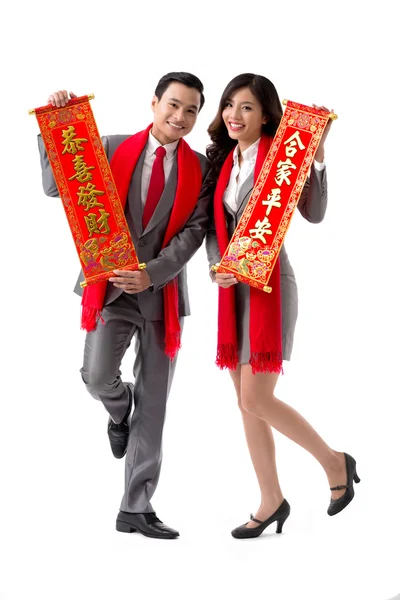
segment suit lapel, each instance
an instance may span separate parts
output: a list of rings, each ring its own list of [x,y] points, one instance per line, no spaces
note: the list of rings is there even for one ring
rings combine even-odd
[[[139,158],[133,174],[131,180],[128,192],[128,201],[127,203],[129,214],[126,215],[129,226],[133,226],[138,238],[142,233],[142,214],[143,212],[141,196],[141,181],[146,149],[144,149]]]
[[[235,218],[236,216],[236,212],[231,208],[229,204],[225,202],[225,199],[224,200],[223,198],[223,203],[226,211],[232,216]],[[224,198],[225,198],[225,194],[224,193]]]
[[[243,183],[239,192],[236,212],[223,200],[225,208],[235,219],[239,218],[239,215],[241,215],[249,198],[249,194],[250,194],[254,186],[254,172],[249,174],[249,175]]]
[[[241,187],[238,197],[236,215],[243,213],[244,208],[245,204],[244,203],[248,201],[248,197],[254,186],[254,172],[252,172],[246,179]]]
[[[157,226],[172,207],[175,199],[177,184],[177,159],[175,158],[169,176],[160,199],[148,224],[146,228],[141,234],[146,234]]]

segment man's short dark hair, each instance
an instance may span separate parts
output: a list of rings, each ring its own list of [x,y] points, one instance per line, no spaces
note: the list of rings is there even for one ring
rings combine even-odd
[[[165,91],[172,82],[177,82],[182,84],[190,88],[194,88],[198,90],[200,94],[200,103],[199,112],[204,104],[205,99],[203,92],[204,87],[202,83],[199,78],[192,74],[187,72],[172,72],[163,76],[159,81],[157,85],[155,90],[155,94],[159,100],[160,100]]]

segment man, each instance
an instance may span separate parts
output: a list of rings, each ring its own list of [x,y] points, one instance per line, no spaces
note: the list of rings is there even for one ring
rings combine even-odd
[[[107,284],[100,319],[83,318],[83,326],[87,330],[82,377],[90,394],[103,403],[109,414],[108,433],[113,455],[121,459],[126,453],[125,490],[116,524],[117,531],[132,532],[137,531],[147,536],[168,539],[176,538],[179,533],[163,524],[157,517],[150,502],[158,482],[161,464],[161,447],[166,404],[175,368],[183,317],[189,314],[189,306],[185,265],[201,245],[208,226],[208,209],[212,190],[206,179],[210,164],[203,155],[193,152],[182,138],[192,130],[204,102],[203,86],[200,80],[190,73],[179,72],[166,74],[158,83],[151,104],[154,115],[153,125],[133,136],[114,135],[102,139],[119,193],[126,198],[125,213],[139,261],[146,264],[146,269],[136,272],[117,270]],[[137,351],[134,367],[135,384],[122,382],[119,367],[133,336]],[[44,192],[50,197],[58,194],[43,142],[39,135]],[[83,315],[90,315],[91,299],[97,292],[95,286],[87,286],[83,295]],[[51,95],[48,101],[57,107],[67,105],[68,93],[64,90]],[[74,291],[82,293],[78,282]]]

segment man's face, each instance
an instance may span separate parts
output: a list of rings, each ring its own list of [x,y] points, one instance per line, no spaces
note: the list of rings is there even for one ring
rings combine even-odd
[[[151,104],[154,115],[154,119],[152,133],[159,142],[164,145],[175,141],[187,135],[194,127],[200,107],[200,102],[201,98],[200,93],[197,89],[188,87],[183,84],[176,82],[172,82],[165,91],[160,99],[154,96]]]

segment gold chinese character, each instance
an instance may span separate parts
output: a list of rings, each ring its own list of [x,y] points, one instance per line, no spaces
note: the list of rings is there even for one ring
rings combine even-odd
[[[84,217],[88,230],[90,238],[94,233],[100,234],[101,233],[106,234],[106,235],[110,233],[110,228],[108,223],[108,219],[111,215],[104,210],[105,209],[100,209],[100,217],[97,218],[97,215],[94,213],[90,213]]]
[[[88,215],[84,217],[88,229],[89,235],[91,237],[93,233],[100,233],[99,229],[98,228],[97,219],[96,221],[97,215],[94,213],[89,213]]]
[[[281,197],[280,195],[281,191],[279,188],[275,188],[271,190],[271,194],[268,195],[268,200],[263,200],[262,203],[263,205],[268,207],[266,213],[267,217],[269,215],[273,207],[277,207],[280,208],[281,206],[280,199],[281,201]]]
[[[272,235],[272,231],[270,231],[271,225],[267,216],[262,221],[258,220],[255,225],[255,228],[249,231],[250,235],[253,239],[260,239],[266,245],[266,240],[264,236],[267,235]]]
[[[108,223],[108,219],[111,215],[104,210],[105,209],[100,209],[99,211],[101,216],[98,218],[97,222],[102,233],[106,235],[110,233],[110,228]]]
[[[286,156],[291,157],[292,157],[297,153],[297,149],[296,147],[297,145],[300,150],[304,150],[305,148],[300,138],[300,134],[297,130],[293,135],[284,142],[284,145],[289,144],[286,149]]]
[[[96,196],[104,195],[105,192],[103,191],[96,190],[96,186],[94,184],[88,183],[86,187],[82,186],[79,187],[77,192],[79,200],[78,201],[78,205],[83,205],[85,211],[94,208],[95,206],[99,206],[104,207],[104,204],[97,202]]]
[[[74,126],[69,126],[67,130],[62,130],[62,136],[64,140],[62,143],[65,147],[62,153],[63,154],[67,153],[74,154],[79,150],[84,150],[84,147],[80,145],[83,142],[87,142],[88,140],[84,138],[75,138],[76,134]]]
[[[291,175],[290,169],[296,169],[296,167],[289,157],[286,161],[279,161],[278,163],[277,176],[275,177],[275,181],[280,187],[283,181],[290,185],[289,175]]]
[[[94,169],[94,166],[90,166],[88,167],[86,163],[83,159],[83,155],[76,155],[72,161],[74,165],[74,170],[76,171],[75,175],[71,176],[69,180],[77,179],[80,183],[84,183],[93,179],[92,175],[89,171]]]

